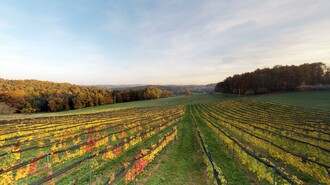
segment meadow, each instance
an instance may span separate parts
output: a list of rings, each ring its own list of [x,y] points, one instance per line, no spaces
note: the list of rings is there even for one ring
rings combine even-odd
[[[194,94],[183,96],[99,106],[63,112],[14,116],[2,119],[0,132],[0,184],[236,184],[330,184],[329,176],[330,162],[330,92],[305,93],[291,93],[244,97],[222,94]]]

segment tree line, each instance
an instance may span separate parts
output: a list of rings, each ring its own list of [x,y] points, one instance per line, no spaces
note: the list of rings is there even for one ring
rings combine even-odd
[[[152,86],[141,89],[137,89],[114,91],[104,88],[98,87],[82,86],[65,83],[57,83],[45,81],[31,80],[8,80],[0,78],[0,101],[1,105],[0,111],[3,113],[13,112],[20,113],[47,112],[51,112],[76,109],[95,106],[115,103],[149,99],[154,99],[162,97],[174,96],[170,91],[162,90]]]
[[[291,91],[296,89],[297,87],[305,85],[311,85],[330,84],[330,68],[323,63],[319,62],[317,63],[306,63],[298,66],[292,65],[291,66],[285,65],[287,66],[276,65],[275,67],[271,68],[258,69],[252,72],[249,72],[238,75],[238,74],[227,78],[221,82],[216,85],[215,90],[217,92],[237,94],[243,94],[247,95],[256,94],[261,94],[278,92]]]
[[[173,96],[173,94],[171,91],[167,90],[163,90],[158,88],[154,86],[147,86],[149,87],[137,88],[128,89],[118,90],[114,90],[112,94],[113,94],[114,99],[114,103],[128,102],[132,101],[145,100],[155,99],[169,97]]]

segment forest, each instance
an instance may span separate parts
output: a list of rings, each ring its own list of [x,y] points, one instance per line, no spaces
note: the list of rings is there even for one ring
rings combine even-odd
[[[330,69],[323,63],[320,62],[316,63],[307,63],[297,66],[293,65],[289,66],[284,66],[276,65],[275,67],[271,68],[258,69],[252,72],[249,72],[238,75],[238,74],[227,78],[221,82],[216,85],[215,90],[216,92],[238,94],[250,95],[255,94],[263,94],[279,92],[284,92],[296,90],[299,87],[309,85],[316,85],[321,86],[325,84],[330,84]]]
[[[77,109],[107,104],[149,99],[156,99],[162,97],[168,97],[173,95],[171,91],[162,90],[152,86],[141,89],[133,89],[114,91],[99,87],[80,86],[67,83],[57,83],[45,81],[33,80],[8,80],[0,78],[0,111],[7,114],[11,112],[12,113],[52,112],[59,111]]]

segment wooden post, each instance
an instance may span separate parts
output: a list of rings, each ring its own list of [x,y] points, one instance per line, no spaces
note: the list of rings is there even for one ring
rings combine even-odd
[[[92,176],[91,171],[91,165],[90,158],[88,159],[88,163],[89,177],[89,185],[93,184],[92,183],[92,178],[91,174]]]
[[[234,141],[233,141],[232,154],[232,159],[234,159],[234,148],[235,144],[234,146]]]
[[[273,181],[274,185],[276,185],[276,173],[274,168],[273,179]]]
[[[47,155],[47,163],[50,163],[50,155]]]

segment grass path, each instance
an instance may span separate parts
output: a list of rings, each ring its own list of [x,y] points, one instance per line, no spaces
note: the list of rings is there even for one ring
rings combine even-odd
[[[178,128],[179,132],[178,139],[175,144],[170,150],[169,154],[161,154],[167,156],[163,158],[161,156],[156,160],[160,160],[159,164],[152,164],[157,165],[157,169],[155,169],[151,166],[148,170],[153,170],[152,175],[148,177],[143,182],[143,184],[148,185],[164,184],[173,185],[177,184],[179,185],[186,184],[193,185],[208,184],[205,171],[206,170],[206,166],[203,160],[201,151],[194,133],[193,126],[190,120],[190,114],[186,111],[185,117],[181,123]],[[145,172],[148,173],[148,171]]]

